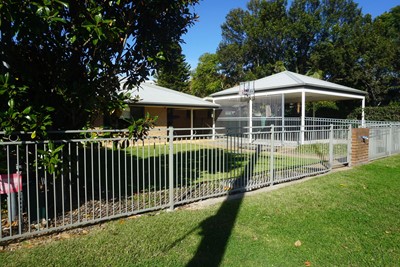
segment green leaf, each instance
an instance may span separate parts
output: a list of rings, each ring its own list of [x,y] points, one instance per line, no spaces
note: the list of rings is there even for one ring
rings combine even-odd
[[[94,18],[96,23],[99,24],[102,20],[102,15],[101,14],[97,14],[97,16],[96,14]]]
[[[59,22],[66,23],[66,20],[62,18],[56,17],[54,17],[49,20]]]
[[[38,15],[42,15],[43,11],[43,7],[41,6],[37,9],[36,14]]]
[[[62,150],[64,146],[65,145],[61,145],[57,147],[53,152],[53,154],[55,154]]]
[[[94,27],[97,26],[88,21],[85,21],[80,25],[85,28],[89,31],[92,30],[90,29]]]
[[[36,137],[36,131],[33,131],[31,135],[31,139],[35,139]]]
[[[14,107],[14,100],[12,99],[11,98],[8,102],[8,107],[9,105],[10,109],[13,109]]]
[[[31,112],[31,108],[33,107],[29,106],[28,107],[24,109],[22,113],[25,114],[25,115],[30,113]]]
[[[103,35],[102,29],[97,27],[94,29],[99,39],[101,39],[101,38]]]
[[[70,39],[70,43],[73,44],[76,40],[77,39],[76,35],[72,36]]]
[[[61,0],[56,0],[54,1],[64,6],[64,8],[69,8],[69,7],[68,3],[60,1]]]

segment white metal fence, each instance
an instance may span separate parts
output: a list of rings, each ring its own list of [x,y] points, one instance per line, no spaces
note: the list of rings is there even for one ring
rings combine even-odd
[[[384,124],[376,126],[370,128],[369,145],[369,159],[371,160],[380,158],[388,156],[395,154],[400,153],[400,124],[394,124]]]
[[[321,125],[306,126],[304,133],[306,141],[300,143],[298,126],[276,127],[272,125],[239,132],[233,129],[220,129],[219,133],[213,133],[212,129],[194,129],[195,135],[184,135],[189,129],[168,129],[168,135],[147,137],[143,140],[128,139],[126,131],[105,130],[75,131],[51,133],[52,141],[30,141],[29,135],[21,133],[9,136],[0,134],[0,221],[1,241],[27,236],[110,219],[158,209],[172,208],[176,205],[239,191],[245,191],[329,171],[334,166],[349,163],[349,128],[345,126]]]

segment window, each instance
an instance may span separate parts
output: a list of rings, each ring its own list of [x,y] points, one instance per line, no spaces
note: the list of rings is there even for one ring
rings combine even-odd
[[[143,118],[144,118],[145,113],[144,112],[144,107],[131,106],[130,109],[130,114],[132,119],[137,120]]]

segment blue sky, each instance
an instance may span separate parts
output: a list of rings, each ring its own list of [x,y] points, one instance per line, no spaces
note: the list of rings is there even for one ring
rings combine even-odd
[[[188,63],[190,64],[192,69],[193,69],[197,66],[198,58],[203,54],[207,52],[214,53],[221,39],[221,24],[225,21],[225,17],[231,9],[238,8],[246,9],[246,5],[249,0],[201,0],[199,4],[195,7],[195,11],[200,17],[198,21],[189,29],[187,34],[182,37],[186,44],[182,44],[184,54]],[[361,7],[364,14],[368,13],[375,17],[383,13],[400,4],[400,0],[354,0]]]

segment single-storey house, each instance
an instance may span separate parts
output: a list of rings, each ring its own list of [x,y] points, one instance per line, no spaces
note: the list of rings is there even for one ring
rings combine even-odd
[[[132,118],[136,119],[143,118],[147,112],[152,116],[158,116],[155,129],[151,131],[150,135],[166,135],[166,129],[171,126],[175,128],[184,128],[188,130],[180,131],[179,134],[191,134],[196,133],[196,128],[211,128],[213,124],[212,116],[214,108],[219,108],[219,104],[206,101],[198,97],[159,86],[151,82],[144,82],[139,87],[126,91],[130,94],[132,99],[138,98],[139,101],[133,101],[128,102],[128,107],[122,111],[120,118]]]

